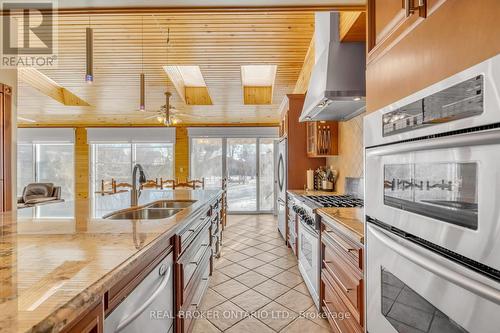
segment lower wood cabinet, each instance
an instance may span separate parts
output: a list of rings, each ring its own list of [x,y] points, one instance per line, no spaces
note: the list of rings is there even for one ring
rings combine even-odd
[[[334,228],[336,222],[327,220],[322,217],[321,224],[321,274],[320,293],[322,309],[326,315],[334,332],[343,333],[359,333],[364,332],[364,297],[363,252],[363,245],[348,235],[343,233],[340,228]]]
[[[68,328],[62,331],[64,333],[103,333],[104,331],[103,327],[104,319],[104,303],[100,300],[93,308],[75,321],[74,323],[69,325]]]
[[[162,294],[156,294],[163,299],[155,298],[163,311],[171,313],[166,318],[171,321],[168,325],[171,329],[165,329],[165,333],[182,332],[191,332],[194,322],[193,312],[198,311],[204,295],[208,287],[209,279],[213,269],[213,257],[220,252],[221,245],[224,201],[221,195],[190,221],[186,224],[185,228],[172,237],[165,236],[163,240],[157,241],[144,255],[141,261],[123,278],[103,292],[99,301],[79,317],[64,328],[62,332],[67,333],[103,333],[107,329],[106,333],[113,331],[117,325],[112,325],[114,319],[112,315],[120,311],[127,302],[133,300],[129,305],[135,309],[148,302],[156,287],[161,288]],[[155,287],[147,285],[151,277],[159,275],[164,277],[168,284],[154,282]],[[136,332],[137,328],[131,322],[129,329],[125,328],[122,332]],[[149,332],[150,327],[144,327],[144,332]],[[146,285],[145,292],[140,293],[141,289]],[[143,298],[142,294],[146,295],[144,302],[140,303]],[[162,295],[168,295],[168,301]],[[149,308],[145,308],[143,316]]]

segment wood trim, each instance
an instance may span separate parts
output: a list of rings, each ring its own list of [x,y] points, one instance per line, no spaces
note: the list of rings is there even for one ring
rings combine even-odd
[[[142,7],[116,8],[118,7],[84,8],[71,9],[67,8],[58,8],[58,15],[86,14],[141,14],[164,13],[207,13],[244,12],[308,12],[331,11],[366,11],[366,5],[331,5],[311,5],[289,6],[208,6],[186,7],[150,7],[146,8]],[[7,14],[0,11],[1,16]]]
[[[157,124],[112,124],[102,125],[98,124],[94,125],[90,124],[79,124],[75,125],[74,123],[50,124],[46,124],[27,123],[23,124],[18,124],[18,128],[86,128],[104,128],[127,127],[164,127],[165,125],[159,123]],[[193,123],[183,122],[183,123],[170,127],[174,127],[178,129],[182,128],[191,127],[279,127],[280,123],[279,122],[259,123]]]
[[[12,88],[9,86],[4,84],[0,84],[0,165],[1,172],[0,175],[0,181],[2,181],[2,202],[0,211],[11,211],[13,207],[13,195],[12,162]]]
[[[100,298],[97,303],[87,311],[80,316],[64,329],[63,328],[62,333],[104,333],[103,323],[104,325],[104,302]]]
[[[367,53],[368,53],[375,47],[376,43],[376,36],[375,17],[375,13],[376,9],[375,0],[368,0],[367,3],[367,20],[366,29]]]

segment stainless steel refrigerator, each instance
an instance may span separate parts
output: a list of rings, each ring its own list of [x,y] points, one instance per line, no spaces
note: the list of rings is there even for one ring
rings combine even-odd
[[[276,162],[277,169],[276,173],[277,177],[276,181],[277,183],[277,200],[278,222],[278,228],[284,240],[286,240],[286,208],[287,174],[287,140],[288,139],[284,138],[279,141],[278,145],[277,164]]]

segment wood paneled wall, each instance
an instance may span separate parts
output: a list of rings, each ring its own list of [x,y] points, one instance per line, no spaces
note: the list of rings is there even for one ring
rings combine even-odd
[[[186,127],[177,127],[176,130],[175,158],[175,178],[182,180],[189,177],[189,144],[188,131]]]
[[[74,161],[75,173],[75,199],[84,198],[88,198],[89,191],[90,185],[90,174],[89,170],[90,160],[90,153],[89,146],[87,142],[87,128],[75,128],[75,157]]]

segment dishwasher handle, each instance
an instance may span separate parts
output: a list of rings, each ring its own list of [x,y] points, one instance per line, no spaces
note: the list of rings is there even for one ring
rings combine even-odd
[[[131,323],[144,312],[159,295],[167,286],[170,279],[171,273],[171,267],[165,270],[166,265],[162,265],[159,269],[159,275],[162,276],[163,274],[163,279],[158,287],[150,297],[136,310],[126,318],[119,323],[115,329],[115,333],[117,333],[121,331]]]

